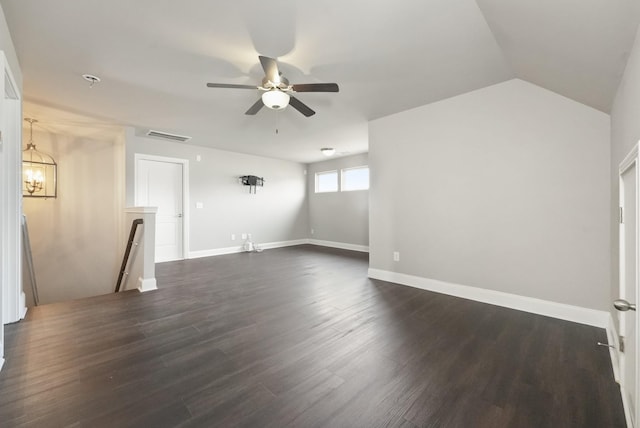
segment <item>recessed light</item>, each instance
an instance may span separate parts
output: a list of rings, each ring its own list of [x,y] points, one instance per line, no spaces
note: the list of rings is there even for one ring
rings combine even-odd
[[[334,155],[336,150],[333,148],[321,148],[321,150],[322,154],[328,157]]]

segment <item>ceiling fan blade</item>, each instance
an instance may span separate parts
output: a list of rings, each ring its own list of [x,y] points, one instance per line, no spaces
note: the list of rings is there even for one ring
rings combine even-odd
[[[233,84],[213,83],[207,83],[207,87],[214,88],[225,88],[246,89],[257,89],[257,86],[237,84]]]
[[[314,111],[305,104],[298,99],[292,96],[290,96],[289,105],[290,105],[304,115],[304,116],[309,117],[315,114],[315,111]]]
[[[259,111],[260,111],[264,104],[261,98],[260,98],[244,113],[247,115],[254,115]]]
[[[339,92],[339,86],[335,83],[314,83],[310,84],[296,84],[292,85],[293,91],[298,92]]]
[[[278,69],[277,62],[275,59],[268,57],[263,56],[259,56],[259,59],[264,70],[266,78],[270,81],[275,84],[280,84],[280,73]]]

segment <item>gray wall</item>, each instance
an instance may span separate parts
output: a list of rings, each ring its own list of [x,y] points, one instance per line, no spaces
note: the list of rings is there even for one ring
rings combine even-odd
[[[52,155],[58,164],[58,199],[45,199],[23,198],[23,209],[27,217],[40,300],[42,304],[110,293],[114,289],[121,261],[123,244],[122,234],[123,202],[122,174],[123,154],[123,138],[112,140],[104,140],[36,131],[34,124],[34,141],[38,149]],[[23,275],[28,307],[33,304],[27,277]],[[29,129],[23,129],[24,146],[29,138]]]
[[[370,266],[374,268],[596,309],[607,309],[609,299],[610,189],[609,116],[605,114],[523,81],[515,79],[507,82],[371,122],[369,160],[372,176],[370,194]],[[400,262],[392,262],[392,251],[400,251]]]
[[[611,115],[611,211],[612,215],[611,230],[611,246],[612,250],[611,265],[611,280],[610,301],[619,297],[619,282],[618,272],[619,254],[618,247],[619,243],[617,218],[618,204],[618,169],[620,163],[626,155],[640,139],[640,31],[639,29],[633,49],[628,60],[627,66],[613,105]],[[613,314],[613,318],[617,324],[618,316],[610,303],[608,307]]]
[[[364,153],[315,163],[308,165],[308,185],[307,189],[309,205],[309,236],[313,239],[363,246],[369,246],[369,191],[365,190],[359,191],[320,193],[315,193],[315,173],[324,171],[337,170],[340,174],[340,169],[345,168],[368,165],[368,155]]]
[[[239,234],[251,233],[255,243],[279,242],[306,238],[308,229],[308,209],[305,196],[306,179],[303,164],[179,143],[167,142],[137,135],[131,127],[126,130],[126,206],[134,206],[134,154],[138,153],[185,159],[189,160],[190,238],[190,251],[206,251],[243,245]],[[239,184],[238,177],[242,175],[256,175],[265,178],[265,186],[257,189],[257,194],[249,194],[248,188]],[[203,209],[195,208],[198,201],[203,203]],[[236,234],[236,241],[231,241],[231,234]],[[196,161],[196,155],[201,155],[201,161]]]

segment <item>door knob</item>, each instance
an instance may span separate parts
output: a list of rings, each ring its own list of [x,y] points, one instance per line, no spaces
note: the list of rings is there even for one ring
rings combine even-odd
[[[184,214],[181,213],[177,214],[178,219],[179,218],[182,218],[184,216],[182,215]]]
[[[627,301],[623,299],[619,299],[614,301],[614,306],[618,311],[622,311],[625,312],[630,310],[635,311],[636,311],[636,305],[632,304]]]

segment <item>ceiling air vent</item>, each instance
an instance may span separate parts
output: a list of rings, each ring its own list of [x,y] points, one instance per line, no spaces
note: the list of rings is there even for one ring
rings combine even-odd
[[[191,137],[172,134],[160,131],[153,130],[149,130],[146,134],[147,136],[155,138],[159,138],[168,140],[173,141],[181,142],[185,142],[191,139]]]

